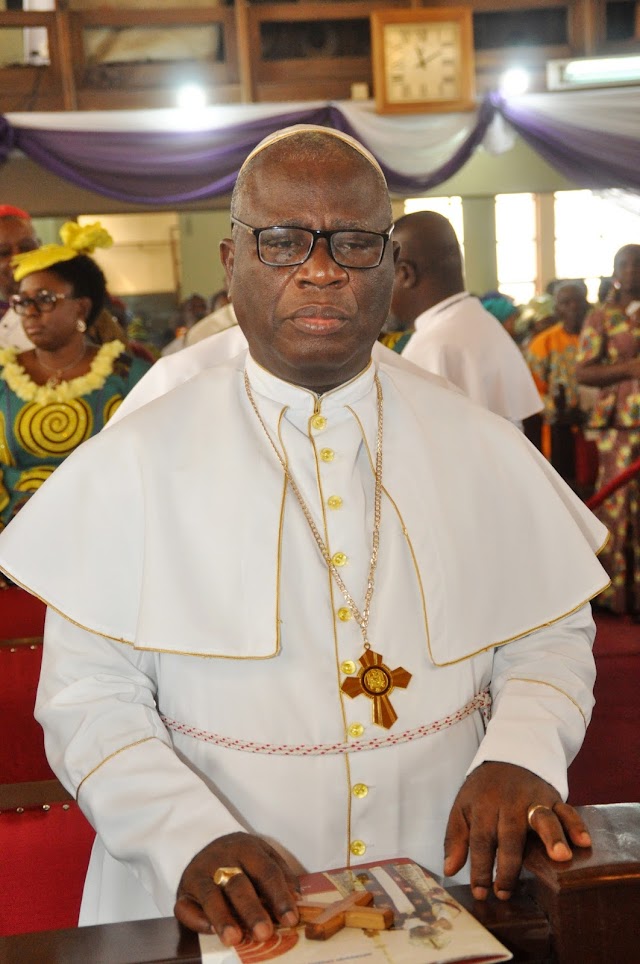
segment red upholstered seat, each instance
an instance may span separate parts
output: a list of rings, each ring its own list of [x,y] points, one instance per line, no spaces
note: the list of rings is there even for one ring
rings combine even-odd
[[[16,586],[8,589],[0,591],[0,639],[11,639],[19,637],[39,636],[43,634],[46,607],[43,602]]]
[[[0,742],[0,784],[52,779],[53,775],[45,758],[43,734],[33,715],[42,654],[42,640],[37,638],[25,641],[0,641],[0,718],[2,722],[2,738]]]
[[[24,813],[0,812],[0,849],[2,869],[0,875],[0,936],[36,931],[75,927],[77,923],[84,880],[95,833],[75,803],[71,801],[66,803],[51,803],[48,809],[25,809]]]

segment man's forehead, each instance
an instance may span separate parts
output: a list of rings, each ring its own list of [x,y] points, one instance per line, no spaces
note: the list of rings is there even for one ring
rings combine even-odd
[[[34,229],[31,221],[21,219],[14,216],[0,217],[0,238],[6,237],[25,236],[30,236],[34,235]]]
[[[381,215],[387,227],[389,200],[385,186],[368,163],[357,155],[330,155],[324,158],[314,157],[302,161],[289,153],[282,155],[273,153],[257,159],[255,164],[247,175],[238,198],[246,214],[255,217],[279,218],[278,223],[302,223],[305,213],[313,218],[319,212],[334,219],[357,226],[365,216],[369,218]]]

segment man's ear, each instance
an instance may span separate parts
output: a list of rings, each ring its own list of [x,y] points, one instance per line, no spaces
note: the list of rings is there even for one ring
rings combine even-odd
[[[229,238],[225,238],[220,243],[220,258],[225,271],[227,286],[227,290],[230,291],[233,277],[235,250],[235,242]]]
[[[415,287],[418,281],[418,277],[416,267],[412,262],[399,258],[396,262],[395,269],[395,278],[394,285],[399,288],[410,289]]]

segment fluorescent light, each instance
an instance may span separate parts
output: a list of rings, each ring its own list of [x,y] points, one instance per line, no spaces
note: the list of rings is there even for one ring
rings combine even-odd
[[[205,91],[201,86],[194,84],[186,84],[178,89],[176,97],[178,107],[183,110],[188,111],[194,111],[203,108],[206,104],[206,95]]]
[[[505,71],[500,78],[500,90],[506,97],[523,95],[529,89],[531,78],[529,72],[523,68],[519,67],[513,67]]]
[[[580,87],[590,87],[640,83],[640,54],[614,57],[584,58],[565,60],[552,60],[547,63],[547,88],[553,90]]]

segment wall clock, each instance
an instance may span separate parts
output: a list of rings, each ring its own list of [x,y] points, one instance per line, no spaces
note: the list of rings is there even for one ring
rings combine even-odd
[[[472,13],[470,8],[459,7],[397,8],[371,12],[371,28],[374,88],[376,107],[379,113],[396,113],[445,112],[467,110],[475,108],[475,78]]]

